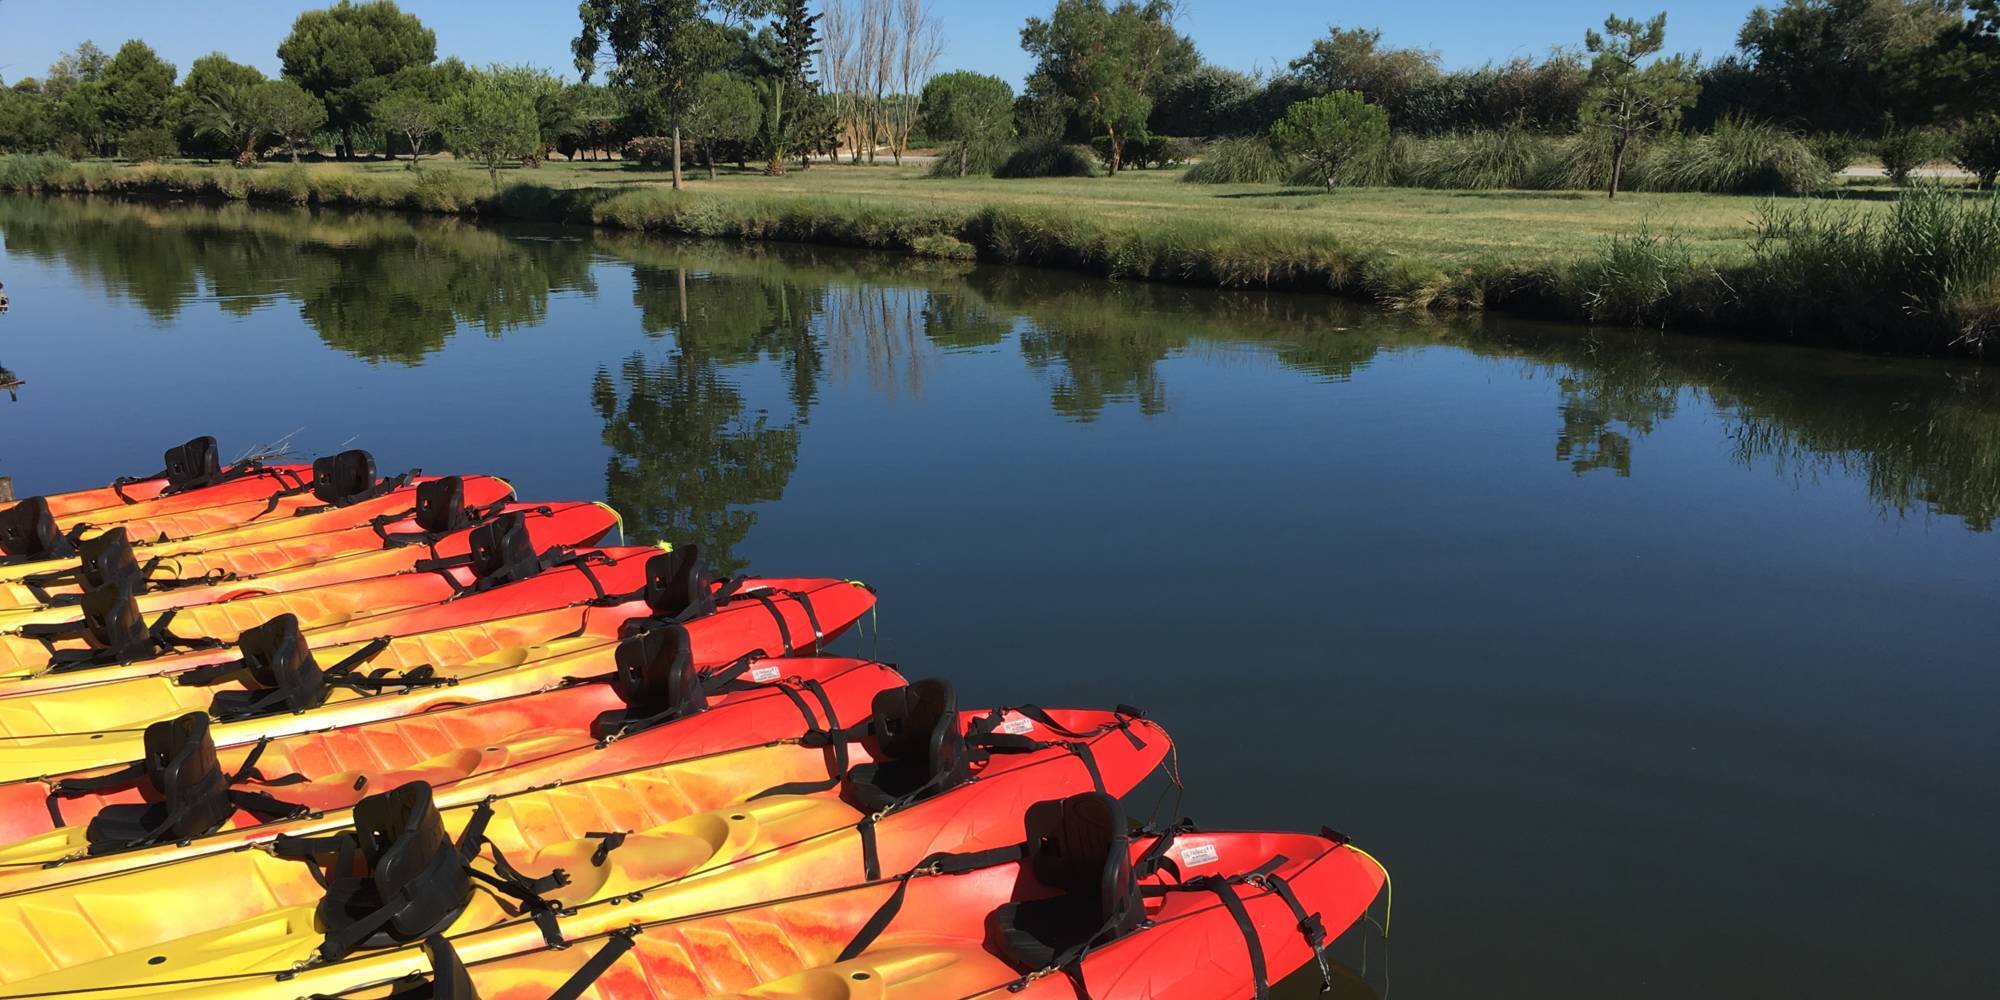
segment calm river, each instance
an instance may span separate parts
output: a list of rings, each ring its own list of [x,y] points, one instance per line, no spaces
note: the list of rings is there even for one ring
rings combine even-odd
[[[1391,943],[1348,940],[1342,995],[1406,998],[1992,996],[2000,967],[2000,370],[1514,323],[1424,321],[1312,297],[1221,294],[802,248],[738,248],[590,232],[233,208],[0,199],[0,276],[15,304],[0,320],[0,363],[22,383],[0,406],[0,470],[25,494],[156,469],[161,448],[198,432],[218,435],[226,453],[288,435],[300,454],[371,448],[384,468],[500,473],[529,498],[608,499],[634,539],[706,539],[737,569],[863,578],[881,592],[879,630],[845,645],[958,684],[962,703],[1138,704],[1179,738],[1186,813],[1211,826],[1336,827],[1382,858],[1396,879]],[[1317,982],[1293,979],[1281,995],[1311,997]]]

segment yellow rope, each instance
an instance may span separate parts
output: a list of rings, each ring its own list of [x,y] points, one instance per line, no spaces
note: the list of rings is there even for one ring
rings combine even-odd
[[[1385,866],[1369,852],[1349,842],[1346,847],[1364,857],[1378,868],[1384,876],[1385,911],[1382,926],[1382,933],[1385,940],[1389,935],[1389,930],[1393,909],[1393,884],[1390,874]]]

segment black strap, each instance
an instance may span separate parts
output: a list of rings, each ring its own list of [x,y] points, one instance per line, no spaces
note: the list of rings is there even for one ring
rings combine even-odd
[[[836,963],[850,961],[860,956],[893,921],[904,902],[909,882],[917,876],[958,875],[997,865],[1021,862],[1026,856],[1026,844],[1018,844],[979,852],[953,853],[941,852],[926,857],[914,868],[896,877],[896,888],[836,958]]]
[[[600,949],[550,996],[547,1000],[576,1000],[621,957],[633,948],[633,938],[639,933],[638,927],[628,927],[612,932],[605,945]]]
[[[144,761],[134,761],[115,771],[89,778],[68,778],[59,780],[49,785],[46,802],[54,827],[61,828],[66,825],[60,812],[59,799],[74,798],[96,793],[136,788],[147,779]]]
[[[1260,938],[1236,887],[1247,884],[1262,887],[1268,885],[1274,871],[1286,862],[1284,856],[1275,856],[1250,872],[1229,876],[1205,875],[1174,885],[1142,886],[1142,894],[1149,897],[1158,897],[1179,892],[1209,892],[1216,895],[1244,938],[1249,955],[1255,1000],[1270,1000],[1268,971]],[[1295,912],[1304,912],[1294,904]]]
[[[785,617],[765,590],[749,591],[745,596],[755,600],[771,613],[777,625],[784,656],[789,657],[794,655],[796,651],[793,645],[789,627]]]
[[[1271,874],[1264,877],[1264,882],[1290,909],[1297,922],[1296,926],[1311,949],[1322,976],[1323,993],[1332,989],[1332,978],[1325,952],[1328,935],[1320,914],[1306,911],[1287,880],[1276,874]]]
[[[183,637],[171,631],[170,624],[180,609],[169,609],[156,619],[136,646],[123,649],[56,649],[55,643],[65,639],[86,638],[91,634],[85,620],[59,623],[45,623],[23,626],[19,632],[22,637],[40,640],[49,651],[48,670],[53,673],[62,673],[148,658],[177,649],[191,650],[220,648],[227,644],[212,637]]]

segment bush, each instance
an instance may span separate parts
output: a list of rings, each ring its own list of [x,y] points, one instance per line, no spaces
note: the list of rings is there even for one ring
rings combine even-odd
[[[1013,151],[1008,145],[974,145],[969,147],[966,162],[966,177],[992,175]],[[959,162],[955,146],[941,151],[927,170],[927,176],[933,178],[955,178],[959,176]]]
[[[2000,115],[1988,114],[1969,122],[1956,138],[1955,163],[1973,175],[1982,189],[1992,189],[2000,178]]]
[[[931,259],[971,261],[977,258],[976,248],[947,234],[935,234],[916,238],[911,241],[911,252],[917,256]]]
[[[1123,145],[1122,167],[1134,169],[1149,169],[1176,166],[1192,158],[1200,145],[1193,140],[1162,136],[1146,135],[1128,138]],[[1110,159],[1110,142],[1108,137],[1098,137],[1092,141],[1092,149],[1099,162],[1108,164]]]
[[[1857,136],[1847,133],[1822,133],[1810,137],[1807,141],[1812,150],[1832,174],[1838,174],[1854,164],[1866,151],[1866,143]]]
[[[1653,145],[1642,179],[1646,190],[1743,194],[1792,195],[1819,192],[1832,184],[1832,175],[1825,162],[1804,139],[1783,129],[1724,117],[1710,133],[1675,137]]]
[[[1097,174],[1090,151],[1085,148],[1051,141],[1029,143],[1019,148],[994,170],[993,177],[1005,179],[1019,179],[1049,177],[1088,177]]]
[[[1889,132],[1878,142],[1878,154],[1891,181],[1899,185],[1906,185],[1915,169],[1947,157],[1950,145],[1942,133],[1931,129],[1907,129]]]
[[[1190,183],[1219,184],[1279,184],[1289,177],[1292,168],[1275,152],[1268,140],[1261,137],[1227,138],[1208,145],[1199,161],[1182,175],[1181,180]]]
[[[1643,225],[1636,233],[1613,235],[1596,254],[1576,263],[1566,278],[1570,286],[1569,300],[1579,303],[1590,322],[1658,326],[1666,323],[1676,298],[1692,285],[1697,268],[1692,250],[1677,233],[1656,234]]]
[[[623,158],[648,167],[659,166],[671,166],[673,155],[673,141],[671,136],[638,136],[627,140],[622,149]]]
[[[58,186],[70,173],[73,167],[69,160],[59,154],[46,153],[42,154],[19,154],[0,157],[0,191],[31,191]]]
[[[164,127],[141,127],[128,130],[119,139],[119,151],[121,156],[134,162],[159,161],[166,159],[177,151],[177,143],[172,132]]]
[[[1461,133],[1415,144],[1405,180],[1411,186],[1447,189],[1474,190],[1534,188],[1540,184],[1556,154],[1551,140],[1517,127],[1500,130]]]

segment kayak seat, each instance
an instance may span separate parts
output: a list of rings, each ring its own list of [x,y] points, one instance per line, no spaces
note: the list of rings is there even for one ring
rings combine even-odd
[[[469,526],[464,495],[464,481],[460,476],[447,476],[419,484],[416,489],[416,497],[413,518],[419,528],[427,534],[440,535],[457,531]]]
[[[326,895],[315,912],[329,942],[340,941],[344,952],[357,947],[381,947],[408,943],[445,928],[466,908],[472,897],[472,884],[459,850],[448,835],[428,784],[417,781],[358,801],[352,813],[361,871],[330,871]]]
[[[646,564],[646,581],[643,597],[655,617],[676,621],[684,621],[710,613],[715,607],[714,589],[702,547],[697,544],[686,544],[649,558]]]
[[[927,797],[961,782],[969,773],[954,691],[948,681],[932,679],[878,692],[871,705],[872,762],[853,767],[845,778],[849,800],[865,812],[875,812],[896,804]]]
[[[71,551],[71,547],[57,526],[47,500],[41,497],[30,497],[0,511],[0,554],[12,560],[25,562],[62,557]]]
[[[239,633],[237,644],[242,657],[242,689],[216,692],[208,712],[219,719],[230,720],[281,711],[305,711],[324,703],[329,692],[324,675],[303,635],[296,615],[286,613]]]
[[[206,715],[198,712],[150,724],[144,733],[143,794],[153,801],[105,805],[87,825],[86,836],[92,854],[101,854],[154,843],[174,842],[208,834],[220,829],[235,812],[229,797],[229,777],[220,765]]]
[[[168,482],[167,492],[176,493],[211,485],[222,479],[217,442],[213,436],[199,436],[164,452],[164,476]]]
[[[339,506],[352,499],[366,494],[376,485],[376,466],[372,455],[365,450],[354,449],[317,459],[313,463],[314,480],[311,489],[312,494],[324,503]]]
[[[1069,960],[1084,946],[1111,940],[1136,928],[1144,916],[1142,897],[1130,863],[1130,842],[1122,810],[1116,798],[1096,792],[1032,804],[1024,814],[1027,855],[1024,867],[1041,886],[1056,891],[1057,895],[1005,903],[989,916],[989,940],[995,951],[1023,972],[1048,968]]]
[[[106,656],[99,659],[117,660],[134,659],[148,654],[152,647],[150,631],[129,588],[117,584],[87,591],[80,603],[82,636],[91,648],[106,651]]]
[[[691,637],[685,627],[674,625],[653,628],[619,641],[614,657],[615,671],[609,684],[627,707],[603,711],[592,721],[591,732],[599,740],[636,722],[684,718],[707,709],[701,676],[694,666]]]
[[[127,529],[118,527],[77,543],[81,583],[86,591],[116,585],[124,586],[136,593],[144,592],[144,575],[130,543]]]

